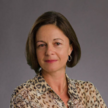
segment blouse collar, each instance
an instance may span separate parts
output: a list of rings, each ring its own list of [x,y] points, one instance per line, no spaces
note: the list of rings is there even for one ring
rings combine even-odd
[[[36,88],[36,89],[39,95],[41,95],[48,91],[52,91],[52,89],[48,84],[43,77],[41,72],[37,74],[36,74],[35,78],[36,86],[35,84]],[[75,80],[69,78],[69,76],[65,73],[68,83],[68,92],[70,96],[76,98],[74,99],[78,99],[79,98],[76,86],[75,85]]]

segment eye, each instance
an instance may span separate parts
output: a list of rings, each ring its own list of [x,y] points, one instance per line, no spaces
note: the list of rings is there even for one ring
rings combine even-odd
[[[37,47],[43,47],[44,45],[45,44],[41,44]]]
[[[62,43],[56,42],[57,45],[60,45]]]

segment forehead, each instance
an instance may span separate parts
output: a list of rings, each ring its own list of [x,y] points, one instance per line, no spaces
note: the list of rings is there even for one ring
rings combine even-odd
[[[62,30],[61,30],[56,26],[52,24],[47,24],[49,25],[45,25],[41,26],[37,32],[36,36],[36,40],[42,39],[46,40],[50,39],[61,38],[63,40],[67,40],[68,39],[66,35],[64,34]]]

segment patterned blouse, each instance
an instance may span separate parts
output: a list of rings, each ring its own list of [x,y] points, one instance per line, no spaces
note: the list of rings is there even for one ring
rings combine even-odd
[[[41,73],[38,73],[34,78],[27,81],[21,85],[16,88],[15,89],[12,95],[10,102],[10,108],[67,108],[62,100],[53,90],[47,83],[44,78],[43,78]],[[99,92],[98,91],[92,83],[87,81],[76,80],[70,79],[68,75],[66,73],[66,77],[68,82],[68,89],[69,99],[67,103],[68,107],[71,108],[107,108],[107,107]]]

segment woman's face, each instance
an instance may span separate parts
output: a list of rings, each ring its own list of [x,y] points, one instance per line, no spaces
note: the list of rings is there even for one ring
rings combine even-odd
[[[68,55],[70,55],[73,49],[72,46],[69,45],[69,40],[61,30],[56,26],[52,24],[47,24],[49,25],[44,25],[40,27],[36,35],[36,53],[39,65],[40,65],[42,69],[48,72],[52,72],[59,71],[61,69],[65,69],[66,67],[66,63],[68,59]],[[54,62],[46,62],[46,60],[57,60]]]

